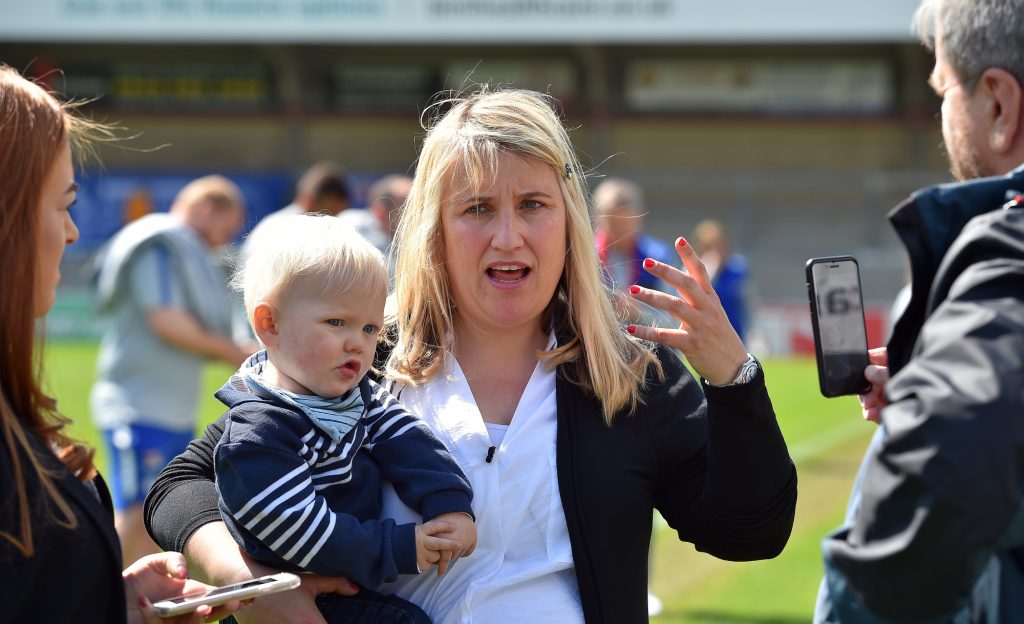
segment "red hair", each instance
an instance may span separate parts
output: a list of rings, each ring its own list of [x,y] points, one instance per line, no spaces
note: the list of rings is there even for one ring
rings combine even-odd
[[[68,107],[38,85],[27,80],[9,66],[0,65],[0,179],[0,266],[4,272],[6,296],[0,297],[0,442],[5,446],[15,483],[20,527],[0,527],[0,537],[11,542],[27,557],[34,553],[29,497],[42,496],[53,510],[53,518],[61,527],[74,528],[77,524],[76,517],[54,484],[58,476],[43,465],[28,436],[33,436],[55,452],[64,465],[82,481],[95,477],[92,450],[67,438],[61,429],[69,422],[57,412],[55,401],[41,391],[42,367],[41,350],[37,348],[32,303],[35,294],[37,226],[43,183],[65,141],[75,143],[87,135],[90,124],[72,115]],[[40,488],[29,493],[30,475]]]

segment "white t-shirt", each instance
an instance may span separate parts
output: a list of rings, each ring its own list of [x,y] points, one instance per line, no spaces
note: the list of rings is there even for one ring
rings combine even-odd
[[[381,587],[383,593],[394,593],[421,606],[436,624],[555,622],[562,624],[580,624],[584,621],[567,528],[556,477],[556,417],[555,372],[537,364],[491,463],[485,462],[491,439],[461,368],[453,358],[447,370],[419,388],[404,388],[399,397],[408,410],[424,419],[450,451],[469,478],[474,491],[473,506],[478,534],[477,548],[471,556],[458,560],[444,577],[438,577],[434,568],[419,575],[402,575],[398,581]],[[421,521],[417,514],[404,505],[390,487],[385,485],[383,515],[400,522]]]
[[[383,253],[387,255],[390,242],[388,234],[384,231],[369,209],[349,207],[337,214],[337,218],[342,222],[351,227]]]

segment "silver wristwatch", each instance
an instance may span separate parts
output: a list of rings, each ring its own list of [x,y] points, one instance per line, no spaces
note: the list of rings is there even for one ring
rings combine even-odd
[[[747,358],[743,363],[736,378],[730,382],[713,387],[727,387],[737,385],[745,384],[751,381],[756,375],[760,367],[759,363],[755,357],[748,353]],[[708,385],[713,385],[709,383]]]

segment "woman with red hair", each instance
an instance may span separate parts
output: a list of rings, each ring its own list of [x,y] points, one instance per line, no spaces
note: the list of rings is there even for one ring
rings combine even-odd
[[[42,370],[41,343],[34,327],[53,305],[63,250],[79,237],[69,209],[77,197],[71,150],[87,151],[95,139],[110,138],[110,129],[74,115],[71,107],[9,67],[0,64],[0,227],[0,264],[4,271],[4,294],[0,298],[0,583],[3,588],[5,614],[13,621],[82,622],[198,622],[215,615],[208,605],[175,619],[159,619],[149,602],[208,587],[189,578],[182,555],[169,552],[140,559],[121,573],[121,550],[115,533],[109,493],[93,464],[93,450],[70,439],[63,430],[69,421],[58,413],[55,401],[41,390]],[[217,609],[217,616],[237,607],[238,602]]]

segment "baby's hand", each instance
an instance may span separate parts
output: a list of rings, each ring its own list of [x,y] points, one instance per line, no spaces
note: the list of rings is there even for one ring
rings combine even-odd
[[[461,552],[462,546],[457,540],[436,536],[440,533],[451,533],[456,528],[451,523],[435,521],[416,526],[415,532],[418,569],[422,572],[443,560],[444,570],[440,566],[438,571],[439,577],[447,568],[447,563],[451,558],[453,553]]]
[[[452,525],[454,528],[449,532],[444,531],[437,533],[437,535],[455,540],[462,544],[463,551],[455,554],[459,556],[469,556],[475,549],[477,538],[477,532],[474,521],[469,515],[462,512],[449,512],[438,516],[431,520],[432,523],[440,521]]]

